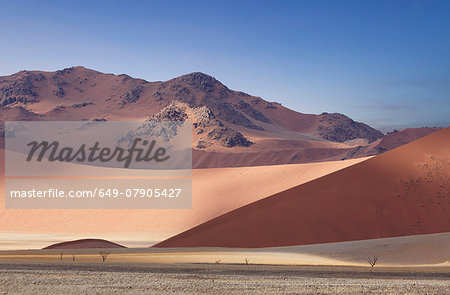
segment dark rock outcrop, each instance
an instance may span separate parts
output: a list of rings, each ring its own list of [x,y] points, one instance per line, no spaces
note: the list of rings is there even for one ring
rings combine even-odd
[[[135,103],[140,97],[143,91],[143,87],[142,86],[138,86],[133,89],[132,89],[127,93],[125,95],[122,101],[122,105],[124,105],[130,103]]]
[[[338,113],[323,113],[319,115],[319,125],[317,130],[317,134],[323,138],[330,141],[341,142],[358,138],[364,138],[369,140],[370,143],[384,136],[381,132],[363,123],[353,121],[353,120],[346,116]]]
[[[208,133],[208,137],[212,140],[219,140],[222,144],[223,146],[228,147],[233,147],[237,146],[242,147],[247,147],[251,145],[252,144],[254,144],[246,138],[243,134],[231,128],[227,127],[216,127]]]
[[[34,85],[34,81],[40,81],[43,79],[41,75],[29,72],[21,72],[16,74],[17,78],[12,80],[6,79],[0,80],[0,104],[2,107],[10,105],[16,103],[28,104],[26,103],[40,102],[37,98],[39,95],[37,91],[37,87]]]

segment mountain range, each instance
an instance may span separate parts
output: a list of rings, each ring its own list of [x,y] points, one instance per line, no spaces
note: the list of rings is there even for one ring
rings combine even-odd
[[[193,124],[193,168],[284,164],[346,159],[379,154],[421,137],[437,130],[437,128],[427,128],[403,130],[395,134],[385,135],[379,131],[363,123],[357,122],[342,114],[337,113],[305,114],[289,109],[276,102],[270,102],[258,97],[230,89],[213,77],[199,72],[188,74],[166,81],[151,82],[126,75],[107,74],[81,67],[72,67],[54,72],[32,71],[22,71],[12,75],[0,77],[0,120],[105,120],[109,121],[132,120],[191,120]],[[401,140],[395,140],[401,135]]]

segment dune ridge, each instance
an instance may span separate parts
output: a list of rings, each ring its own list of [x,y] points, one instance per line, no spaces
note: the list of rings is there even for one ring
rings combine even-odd
[[[272,247],[326,243],[446,232],[450,232],[450,195],[449,191],[450,179],[450,128],[446,128],[401,147],[360,163],[255,202],[218,217],[155,245],[155,247],[237,247],[245,248]]]
[[[0,226],[0,249],[10,249],[14,245],[29,248],[41,248],[47,245],[50,241],[54,243],[91,236],[116,241],[128,246],[147,246],[152,243],[156,243],[220,215],[275,193],[360,162],[368,158],[360,158],[351,160],[301,164],[251,167],[202,169],[194,169],[192,174],[193,188],[193,204],[192,209],[186,210],[110,210],[102,209],[92,210],[58,209],[46,210],[5,210],[4,205],[4,177],[1,178],[0,193]],[[273,182],[276,177],[280,177],[278,181]],[[265,185],[271,182],[270,186]]]

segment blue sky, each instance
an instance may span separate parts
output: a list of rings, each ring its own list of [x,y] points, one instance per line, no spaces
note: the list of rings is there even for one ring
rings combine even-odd
[[[104,72],[119,74],[124,73],[151,81],[168,79],[190,72],[199,71],[212,75],[232,89],[244,91],[271,101],[277,101],[290,108],[307,113],[340,112],[385,131],[395,128],[450,125],[450,1],[199,1],[71,1],[13,1],[1,4],[0,31],[0,75],[8,75],[24,69],[55,70],[76,65],[81,65]]]

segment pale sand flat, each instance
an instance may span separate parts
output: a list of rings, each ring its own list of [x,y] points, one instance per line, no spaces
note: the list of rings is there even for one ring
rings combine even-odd
[[[450,233],[424,235],[345,242],[300,246],[251,249],[233,248],[156,248],[72,249],[33,250],[19,251],[0,251],[0,262],[14,262],[18,263],[35,262],[50,262],[54,263],[71,261],[74,255],[76,262],[91,263],[101,263],[100,251],[110,253],[107,259],[108,263],[160,263],[164,264],[171,263],[181,264],[192,263],[247,264],[300,265],[318,265],[368,267],[367,258],[375,256],[379,258],[376,267],[427,267],[440,268],[444,271],[450,271]],[[60,253],[63,253],[63,260],[61,261]]]

